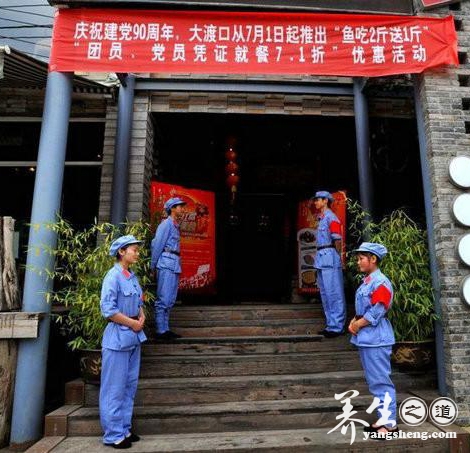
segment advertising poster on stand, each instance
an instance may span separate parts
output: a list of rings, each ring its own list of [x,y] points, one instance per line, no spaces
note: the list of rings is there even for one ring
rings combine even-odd
[[[181,186],[153,181],[151,184],[150,209],[151,223],[154,230],[166,215],[163,208],[165,201],[171,197],[181,197],[186,203],[184,214],[180,224],[182,272],[179,284],[179,290],[188,294],[209,293],[215,293],[216,270],[215,251],[215,194],[208,191],[185,188]]]
[[[300,294],[311,294],[319,292],[316,282],[316,271],[314,267],[314,262],[316,250],[316,231],[318,224],[318,213],[315,208],[312,200],[304,200],[299,203],[298,208],[297,234],[298,254],[298,289]],[[345,190],[333,193],[334,201],[331,207],[332,211],[336,214],[340,221],[342,226],[342,244],[343,248],[342,259],[344,265],[345,259],[346,219],[346,203],[347,199]]]

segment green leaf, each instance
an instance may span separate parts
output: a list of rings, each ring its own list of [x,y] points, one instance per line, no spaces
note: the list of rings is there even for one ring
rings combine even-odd
[[[394,290],[393,304],[389,314],[389,318],[393,326],[397,341],[419,341],[432,337],[434,330],[434,322],[437,318],[434,312],[434,297],[433,293],[426,233],[401,209],[394,211],[377,222],[372,221],[364,226],[364,219],[370,218],[357,201],[348,200],[349,232],[354,243],[353,249],[363,241],[364,233],[369,232],[369,241],[382,243],[386,246],[389,252],[380,265],[381,271],[391,279]],[[359,281],[361,277],[357,271],[355,254],[350,251],[348,255],[347,270],[352,273],[354,281]]]

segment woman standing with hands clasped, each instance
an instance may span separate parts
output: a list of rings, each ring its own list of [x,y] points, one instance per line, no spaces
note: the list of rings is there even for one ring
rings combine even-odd
[[[364,428],[365,431],[378,434],[370,437],[376,439],[385,439],[388,433],[398,433],[396,418],[396,393],[394,385],[390,378],[391,372],[391,365],[390,361],[392,349],[395,340],[392,326],[387,318],[387,314],[392,305],[393,295],[393,290],[390,280],[379,270],[379,263],[387,253],[386,247],[377,243],[364,242],[355,250],[359,272],[366,274],[363,282],[356,292],[355,303],[356,315],[349,324],[348,330],[352,334],[351,343],[357,346],[359,350],[361,362],[369,389],[373,396],[379,399],[379,420],[370,426]]]
[[[117,449],[126,449],[131,447],[133,442],[139,441],[140,437],[131,431],[131,422],[135,395],[137,388],[140,366],[141,345],[146,339],[143,329],[145,318],[143,307],[143,292],[136,277],[130,270],[130,266],[136,263],[139,257],[139,245],[143,242],[130,235],[118,237],[110,246],[110,255],[116,258],[116,262],[106,275],[103,281],[100,306],[102,314],[109,322],[103,334],[102,347],[102,361],[101,382],[99,403],[101,424],[104,432],[103,440],[104,444]]]

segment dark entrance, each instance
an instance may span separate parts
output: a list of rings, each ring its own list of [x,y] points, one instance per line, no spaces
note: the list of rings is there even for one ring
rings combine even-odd
[[[16,229],[20,231],[20,262],[26,259],[26,252],[36,170],[36,165],[41,126],[40,122],[12,122],[0,124],[0,190],[3,195],[0,202],[0,215],[12,216],[16,221]],[[77,227],[87,226],[93,223],[98,213],[99,197],[104,126],[104,122],[71,122],[69,129],[60,215]]]
[[[224,280],[223,289],[227,298],[235,301],[240,300],[255,301],[264,300],[279,301],[288,298],[289,276],[292,272],[292,261],[289,247],[290,237],[290,213],[289,198],[286,194],[278,193],[241,193],[237,200],[234,211],[231,211],[229,205],[223,202],[219,203],[219,219],[225,219],[226,226],[219,227],[218,247],[224,250],[225,257],[223,263],[219,263],[219,269],[223,271],[222,276]]]
[[[218,302],[263,301],[281,302],[290,300],[296,269],[296,227],[297,205],[300,200],[308,199],[320,186],[334,190],[348,188],[354,197],[357,184],[354,121],[352,117],[327,117],[272,115],[168,114],[155,114],[157,176],[161,181],[215,192],[217,201],[217,223]],[[225,179],[225,155],[228,137],[234,137],[240,176],[240,182],[234,205],[230,205],[230,192]]]
[[[215,192],[217,203],[217,256],[218,270],[217,303],[264,300],[278,302],[290,300],[297,270],[297,254],[296,231],[298,202],[310,198],[315,191],[322,188],[332,191],[346,190],[349,197],[358,199],[358,188],[354,118],[341,116],[324,116],[161,113],[154,115],[156,131],[156,177],[161,181]],[[414,118],[371,118],[370,124],[372,169],[376,189],[374,194],[377,218],[403,206],[418,222],[423,212],[418,148]],[[230,191],[226,184],[225,155],[229,136],[235,139],[240,181],[234,207],[230,205]]]

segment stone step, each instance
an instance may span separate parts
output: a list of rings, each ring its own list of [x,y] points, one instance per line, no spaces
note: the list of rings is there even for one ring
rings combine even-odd
[[[330,351],[332,352],[350,350],[355,350],[354,346],[351,345],[349,335],[346,335],[332,339],[326,339],[322,336],[316,335],[298,335],[294,336],[283,336],[223,337],[186,337],[167,343],[157,343],[150,340],[142,345],[142,356],[180,355],[227,354],[270,354]]]
[[[360,370],[361,366],[358,351],[335,352],[295,353],[273,354],[227,355],[179,356],[146,356],[142,358],[140,376],[144,378],[159,377],[195,377],[257,375],[266,375],[322,372]]]
[[[136,396],[135,404],[139,406],[152,405],[167,405],[196,404],[247,401],[276,400],[311,398],[332,398],[334,394],[353,389],[357,390],[362,394],[368,394],[368,388],[362,371],[346,371],[309,374],[249,376],[209,377],[200,378],[140,379]],[[431,389],[436,387],[436,376],[432,373],[414,375],[397,372],[393,372],[392,377],[398,392],[407,392],[413,389]],[[99,387],[94,385],[85,385],[80,381],[74,381],[68,385],[66,394],[67,404],[83,404],[87,406],[98,406],[98,399]]]
[[[295,319],[256,319],[238,320],[234,319],[214,320],[182,320],[172,321],[172,326],[180,328],[197,327],[258,327],[272,327],[290,325],[294,325],[315,324],[323,321],[323,317],[319,318]]]
[[[294,400],[262,401],[248,401],[208,404],[173,406],[134,406],[133,429],[142,435],[159,434],[191,433],[278,429],[294,429],[327,427],[331,429],[338,424],[337,416],[343,413],[343,404],[332,396],[327,398],[318,398]],[[97,407],[83,407],[74,411],[69,415],[67,425],[67,436],[98,435],[102,432],[99,419],[99,412]],[[371,423],[378,419],[376,414],[367,415],[366,410],[373,402],[373,397],[369,395],[355,397],[352,401],[354,409],[358,413],[353,416]],[[398,404],[410,395],[406,393],[397,395]]]
[[[323,317],[323,313],[321,303],[317,302],[309,304],[251,304],[247,305],[215,306],[211,305],[205,306],[177,306],[172,310],[171,317],[173,321],[193,320],[210,321],[243,320],[252,320],[299,319],[307,319]]]
[[[425,440],[415,439],[411,433],[410,439],[399,439],[383,442],[364,440],[364,436],[359,427],[356,433],[355,442],[351,444],[351,429],[347,431],[346,435],[342,435],[339,429],[328,434],[328,428],[311,428],[305,429],[254,431],[161,435],[144,436],[140,442],[133,444],[131,451],[135,453],[211,453],[215,451],[222,453],[259,453],[309,453],[316,452],[320,453],[332,451],[339,452],[362,453],[382,452],[395,453],[412,452],[422,450],[428,453],[446,453],[451,451],[451,444],[452,440],[440,438],[432,438]],[[109,447],[104,446],[100,437],[70,437],[65,439],[49,452],[56,453],[80,453],[87,451],[97,453],[109,453]],[[425,422],[419,427],[406,427],[402,432],[407,433],[423,432],[434,433],[438,436],[442,431],[429,423]],[[459,440],[463,447],[468,440],[468,436],[462,435],[459,430],[460,436]]]
[[[317,335],[318,331],[324,328],[324,321],[320,318],[315,319],[267,320],[249,320],[201,321],[195,321],[191,320],[187,321],[170,322],[171,329],[184,337],[195,337],[260,336],[276,336]],[[151,322],[147,327],[150,339],[153,335],[153,328]]]

